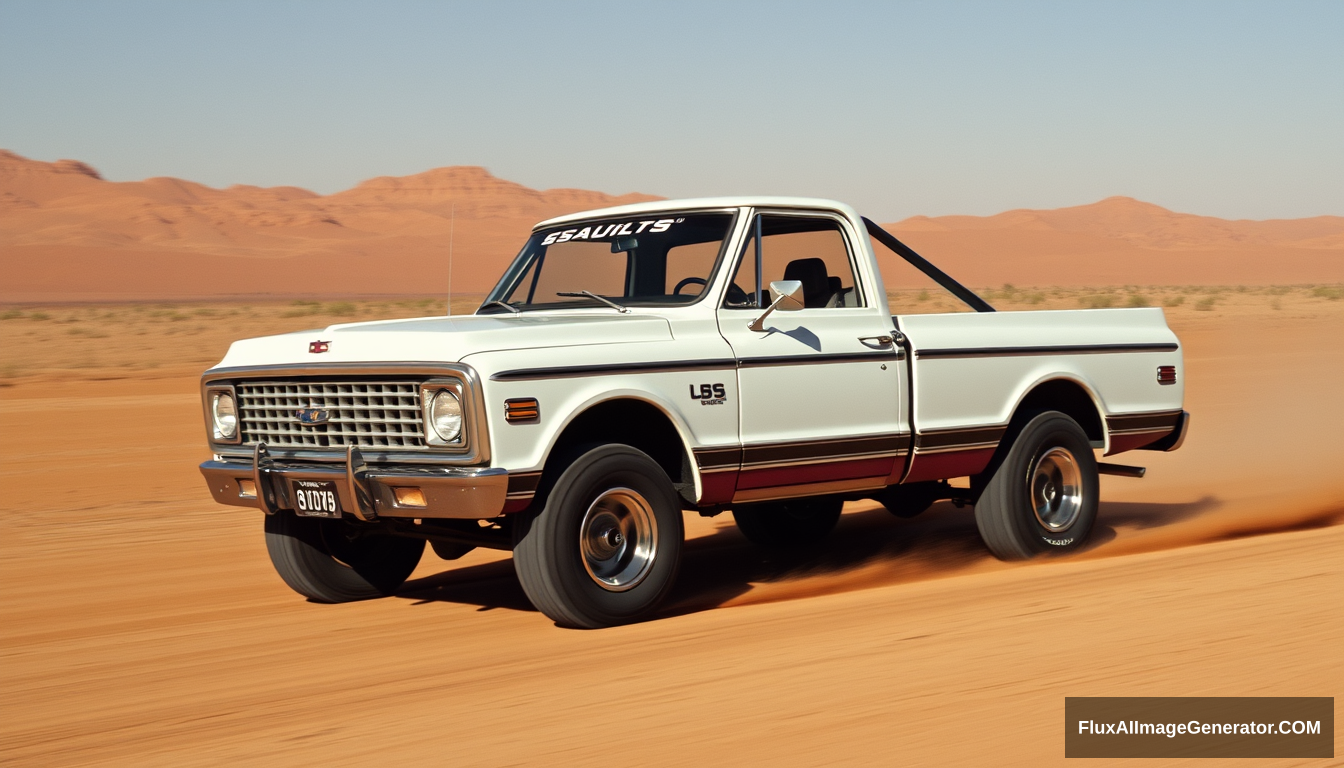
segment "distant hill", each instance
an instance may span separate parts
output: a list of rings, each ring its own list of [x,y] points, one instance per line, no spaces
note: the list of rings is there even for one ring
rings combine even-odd
[[[1052,210],[1015,210],[991,216],[914,217],[885,226],[899,238],[955,276],[974,286],[1010,284],[1071,286],[1145,284],[1282,284],[1344,281],[1344,216],[1326,216],[1289,220],[1228,220],[1173,212],[1159,206],[1126,197],[1111,197],[1093,204]]]
[[[40,162],[0,149],[0,301],[155,300],[226,296],[315,296],[442,293],[447,290],[450,237],[454,256],[453,285],[460,292],[487,290],[518,249],[531,226],[544,218],[590,208],[661,199],[641,194],[614,195],[578,189],[535,190],[494,176],[481,167],[446,167],[408,176],[375,178],[326,197],[297,187],[234,186],[221,190],[172,177],[113,183],[79,161]],[[1190,283],[1283,283],[1344,281],[1344,216],[1277,221],[1231,221],[1176,213],[1129,198],[1110,198],[1091,205],[1047,211],[1012,211],[988,217],[915,217],[889,226],[897,235],[969,285],[1071,285]]]
[[[154,178],[138,182],[107,182],[91,166],[75,161],[39,162],[0,149],[0,263],[4,268],[0,300],[13,301],[186,298],[213,295],[324,295],[442,293],[447,289],[450,236],[454,255],[453,277],[456,291],[488,290],[537,221],[578,210],[660,199],[642,194],[613,195],[578,189],[535,190],[495,177],[480,167],[446,167],[404,177],[379,177],[326,197],[301,188],[236,186],[220,190],[176,178]]]

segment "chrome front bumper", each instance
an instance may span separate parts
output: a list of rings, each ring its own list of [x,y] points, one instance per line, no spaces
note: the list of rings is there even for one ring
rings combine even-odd
[[[364,520],[379,518],[486,519],[497,517],[502,512],[507,495],[508,471],[500,468],[439,467],[423,466],[368,466],[357,449],[350,448],[344,465],[301,462],[284,462],[271,458],[263,445],[258,445],[252,460],[211,460],[199,466],[216,501],[222,504],[260,508],[268,513],[295,509],[291,480],[334,481],[342,510]],[[394,488],[420,489],[425,505],[399,504]]]

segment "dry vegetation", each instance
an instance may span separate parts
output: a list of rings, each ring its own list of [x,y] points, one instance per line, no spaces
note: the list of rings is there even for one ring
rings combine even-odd
[[[1203,312],[1218,316],[1225,312],[1290,311],[1330,311],[1329,303],[1344,298],[1344,285],[1248,286],[1129,286],[1098,288],[1023,287],[1006,284],[998,288],[977,288],[977,293],[998,309],[1007,311],[1144,307],[1163,307],[1175,323],[1192,312]],[[925,313],[970,311],[965,305],[938,289],[888,291],[889,305],[894,313]]]
[[[336,323],[435,315],[443,312],[443,298],[418,297],[381,300],[360,300],[74,305],[0,307],[0,387],[20,381],[73,376],[86,379],[157,378],[199,372],[218,361],[235,339],[320,328]],[[1164,308],[1174,329],[1236,317],[1242,320],[1344,316],[1344,285],[1258,286],[1135,286],[1095,289],[1004,286],[978,292],[999,310],[1029,310],[1151,306]],[[939,289],[888,292],[892,312],[923,313],[966,311],[965,307]],[[453,314],[471,314],[480,303],[481,295],[455,296]]]
[[[160,304],[127,304],[0,307],[0,387],[30,377],[74,375],[91,379],[170,376],[202,371],[220,360],[233,340],[326,327],[331,324],[443,314],[444,304],[442,298],[401,298],[386,300],[287,301],[271,302],[211,302]],[[480,304],[481,296],[455,296],[453,314],[470,314]]]

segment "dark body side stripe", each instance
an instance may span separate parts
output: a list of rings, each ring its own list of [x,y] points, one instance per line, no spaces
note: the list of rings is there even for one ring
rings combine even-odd
[[[1147,446],[1166,437],[1178,428],[1182,417],[1182,409],[1150,412],[1112,415],[1106,418],[1107,428],[1110,435],[1110,445],[1105,455],[1110,455]]]
[[[916,359],[1000,357],[1025,356],[1136,353],[1171,352],[1180,349],[1177,343],[1156,343],[1152,344],[1109,344],[991,347],[922,349],[915,351]]]
[[[728,369],[830,364],[858,362],[884,362],[904,359],[904,352],[900,350],[856,353],[800,355],[735,359],[730,358],[688,361],[663,361],[518,369],[497,372],[489,377],[493,381],[519,381],[639,373],[639,374]]]

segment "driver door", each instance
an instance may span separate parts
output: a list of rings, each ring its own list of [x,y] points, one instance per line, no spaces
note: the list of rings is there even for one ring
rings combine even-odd
[[[718,314],[720,331],[738,359],[739,422],[743,453],[733,501],[744,502],[882,487],[903,468],[910,438],[902,413],[905,367],[892,340],[893,324],[884,307],[865,306],[863,287],[855,281],[854,256],[860,252],[844,219],[820,212],[773,212],[759,215],[735,269],[733,284]],[[760,333],[747,328],[770,303],[755,300],[757,231],[760,239],[761,287],[779,279],[803,282],[804,309],[770,313]]]

